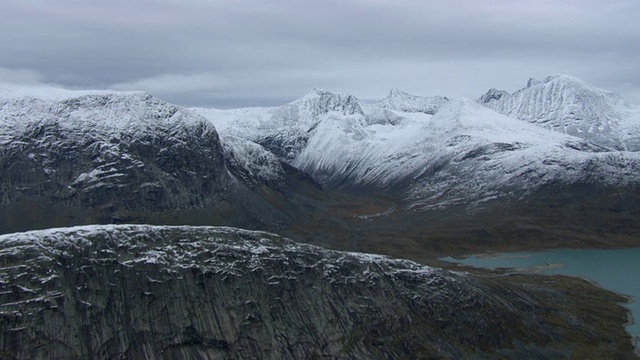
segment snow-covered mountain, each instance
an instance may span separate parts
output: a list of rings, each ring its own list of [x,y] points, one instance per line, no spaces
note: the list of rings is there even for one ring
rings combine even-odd
[[[403,192],[413,205],[424,204],[442,205],[453,202],[469,202],[496,196],[524,193],[551,182],[575,183],[587,179],[609,185],[624,184],[640,181],[640,157],[633,153],[608,152],[605,148],[591,144],[581,139],[550,131],[495,113],[467,99],[452,101],[432,117],[416,117],[398,124],[369,124],[361,117],[330,117],[318,126],[308,145],[291,164],[310,174],[321,183],[332,187],[363,188],[385,192],[392,190]]]
[[[84,91],[38,88],[5,87],[0,93],[0,212],[4,218],[2,231],[38,224],[140,221],[158,220],[172,222],[188,216],[198,223],[224,223],[231,218],[272,222],[281,221],[261,192],[267,187],[286,199],[289,183],[285,169],[275,156],[255,143],[231,137],[222,143],[211,122],[189,111],[140,92]]]
[[[230,134],[263,144],[297,168],[307,173],[327,188],[391,195],[409,202],[414,209],[478,201],[504,196],[521,197],[543,186],[558,183],[569,184],[587,181],[607,186],[623,186],[640,181],[640,156],[634,153],[614,151],[581,138],[543,128],[498,113],[467,99],[419,98],[394,90],[385,101],[372,104],[365,103],[350,95],[315,92],[282,107],[229,110],[195,110],[210,119],[223,135]],[[495,91],[484,99],[504,98],[505,93]],[[438,104],[429,115],[422,104]]]
[[[370,250],[424,261],[435,255],[521,247],[637,245],[640,226],[640,152],[618,151],[606,144],[552,130],[498,113],[472,100],[416,97],[395,91],[381,103],[366,103],[353,96],[318,90],[281,107],[226,110],[180,108],[141,92],[81,91],[0,87],[0,232],[95,223],[113,224],[12,233],[0,237],[0,348],[14,358],[306,358],[324,357],[393,358],[415,355],[427,358],[505,357],[517,359],[529,354],[555,358],[578,356],[585,348],[623,359],[632,349],[621,325],[627,318],[623,310],[603,326],[601,317],[591,316],[591,309],[611,308],[622,298],[600,292],[580,281],[515,283],[514,277],[476,277],[376,255],[331,251],[294,242],[270,233],[219,227],[112,225],[118,223],[230,225],[273,230],[338,249]],[[494,90],[483,98],[490,103],[514,96]],[[632,117],[618,119],[619,128],[633,129]]]
[[[405,112],[421,112],[427,114],[433,115],[450,100],[446,97],[439,96],[427,97],[417,96],[409,94],[398,89],[394,88],[390,92],[388,96],[375,104],[383,108]]]
[[[494,89],[490,90],[478,100],[482,104],[505,115],[530,122],[551,130],[583,138],[591,142],[617,150],[640,151],[640,107],[627,103],[617,94],[594,87],[574,77],[563,75],[551,75],[541,82],[530,78],[526,87],[511,94]]]
[[[226,110],[196,108],[191,110],[210,119],[215,119],[214,123],[221,133],[241,137],[260,144],[281,158],[290,160],[297,156],[308,140],[309,134],[328,112],[340,114],[344,116],[363,113],[360,102],[352,95],[335,94],[315,88],[313,91],[301,98],[283,106],[271,108],[249,108]]]

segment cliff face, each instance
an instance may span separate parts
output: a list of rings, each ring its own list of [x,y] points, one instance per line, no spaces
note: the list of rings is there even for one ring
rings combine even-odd
[[[506,356],[527,353],[556,357],[568,355],[567,348],[554,346],[572,336],[545,325],[540,314],[545,311],[536,300],[536,292],[550,291],[491,285],[470,276],[427,267],[408,261],[373,255],[332,251],[293,242],[272,234],[231,228],[106,225],[36,231],[0,236],[0,348],[5,359],[119,359],[242,358],[293,359],[329,356],[366,359],[411,356],[458,358],[473,353],[479,356],[497,351]],[[561,293],[552,293],[555,302],[563,302]]]

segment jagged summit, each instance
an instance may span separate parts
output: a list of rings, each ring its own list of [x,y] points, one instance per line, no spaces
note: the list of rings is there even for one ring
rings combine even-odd
[[[625,102],[618,94],[592,86],[577,78],[565,75],[550,75],[542,81],[529,80],[526,87],[511,94],[491,89],[478,100],[482,104],[500,113],[542,126],[548,129],[576,136],[613,149],[636,151],[640,150],[640,108]]]
[[[299,112],[302,117],[310,117],[316,120],[318,117],[331,112],[338,112],[344,115],[363,114],[359,99],[351,94],[336,93],[316,88],[301,98],[294,101],[284,106],[289,106],[298,109],[291,109]]]
[[[491,88],[488,92],[481,96],[478,100],[481,104],[484,104],[489,102],[493,100],[498,100],[504,96],[508,96],[510,95],[507,91],[503,90],[498,90],[494,88]]]
[[[441,96],[425,97],[413,95],[393,87],[387,97],[375,104],[381,107],[392,110],[407,112],[420,112],[432,115],[436,113],[440,107],[447,103],[449,99]]]
[[[294,102],[298,101],[299,100],[311,98],[316,98],[324,96],[334,96],[347,95],[349,94],[344,94],[336,93],[329,91],[323,88],[318,88],[316,87],[300,98],[293,101]]]

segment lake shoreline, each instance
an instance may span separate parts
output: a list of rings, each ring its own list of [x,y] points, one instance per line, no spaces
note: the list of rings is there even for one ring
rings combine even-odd
[[[438,259],[438,265],[453,271],[462,271],[475,274],[486,274],[483,276],[541,276],[550,278],[560,276],[585,282],[605,292],[617,294],[620,300],[613,306],[609,307],[611,312],[617,311],[622,306],[626,312],[626,321],[622,324],[637,357],[640,357],[640,350],[638,346],[640,338],[640,333],[631,330],[636,324],[634,314],[638,317],[638,310],[631,305],[637,305],[638,295],[633,295],[623,292],[625,290],[613,289],[611,285],[598,280],[590,276],[571,273],[563,273],[562,269],[568,264],[562,261],[544,262],[544,265],[539,265],[545,253],[550,254],[565,251],[569,252],[592,251],[610,251],[632,249],[638,249],[638,247],[609,247],[604,249],[600,248],[564,248],[542,249],[508,252],[487,251],[477,254],[461,256],[450,256]],[[521,260],[526,266],[511,266]],[[501,260],[510,265],[496,266]],[[529,259],[534,255],[539,255],[534,259]],[[473,261],[463,263],[466,259]]]

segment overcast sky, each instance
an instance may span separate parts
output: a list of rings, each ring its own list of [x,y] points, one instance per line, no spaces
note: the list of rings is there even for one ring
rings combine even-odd
[[[39,83],[56,84],[67,88],[143,90],[171,102],[186,106],[230,107],[281,104],[302,96],[316,87],[338,92],[347,92],[367,100],[384,98],[393,87],[419,95],[439,95],[476,98],[493,87],[511,92],[524,87],[529,77],[542,78],[556,73],[576,76],[596,86],[617,92],[630,102],[640,105],[640,0],[588,0],[445,0],[441,1],[377,0],[88,0],[25,0],[3,2],[0,14],[0,81],[33,84]]]

